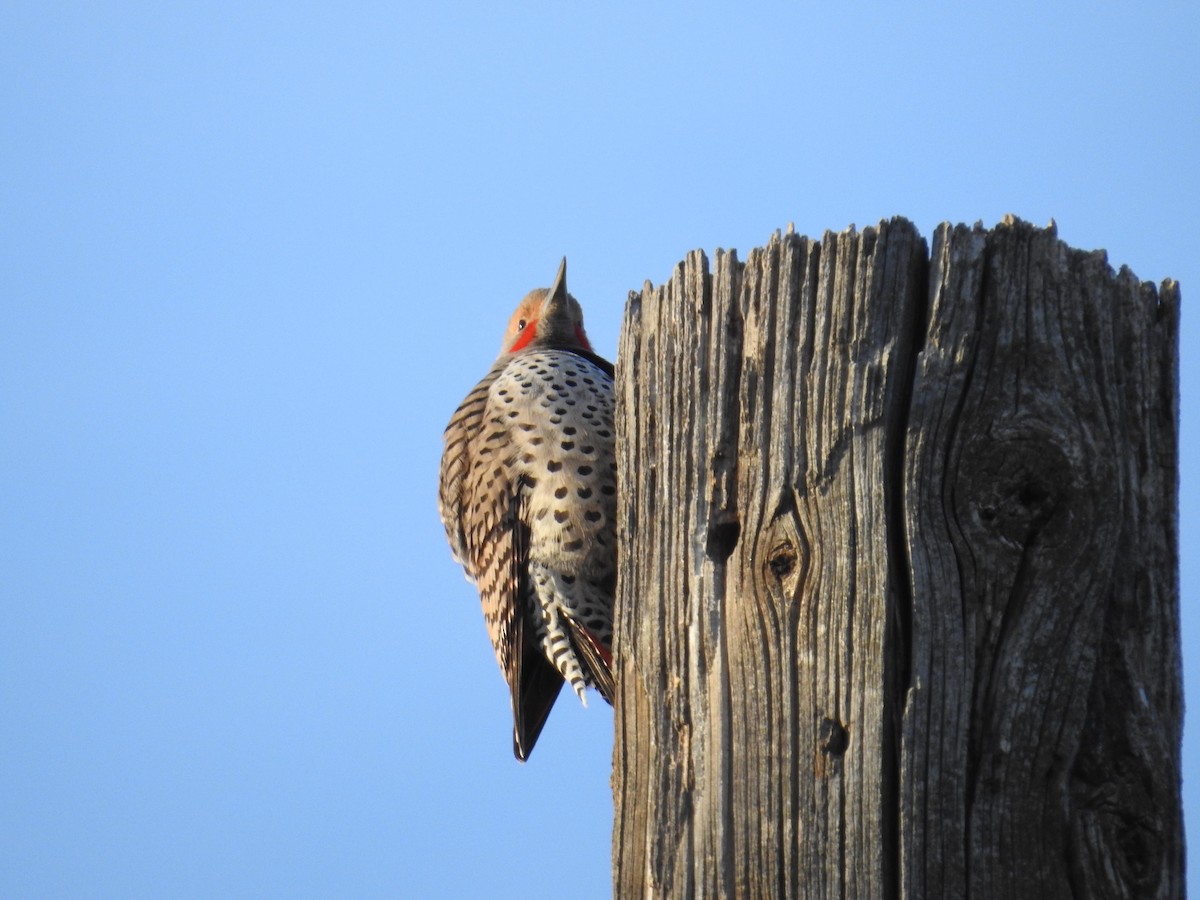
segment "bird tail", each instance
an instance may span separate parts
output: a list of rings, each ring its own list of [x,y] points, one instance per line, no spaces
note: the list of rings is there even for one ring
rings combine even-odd
[[[522,621],[515,624],[517,638],[515,652],[521,661],[519,670],[510,679],[514,719],[513,750],[515,757],[522,762],[526,761],[538,738],[563,684],[563,677],[546,658],[529,626]]]
[[[610,705],[614,703],[615,691],[615,683],[612,668],[612,653],[583,623],[564,611],[562,617],[567,625],[567,630],[574,653],[581,663],[590,681]]]

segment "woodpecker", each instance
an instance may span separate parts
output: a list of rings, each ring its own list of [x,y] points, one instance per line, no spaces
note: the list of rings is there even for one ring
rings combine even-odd
[[[445,431],[439,483],[439,511],[453,555],[479,592],[488,633],[511,694],[514,756],[527,760],[565,680],[586,706],[585,687],[594,687],[610,705],[614,695],[611,652],[616,569],[613,365],[593,352],[584,330],[581,306],[566,289],[566,261],[564,257],[551,288],[534,290],[526,295],[510,318],[496,363],[457,408]]]

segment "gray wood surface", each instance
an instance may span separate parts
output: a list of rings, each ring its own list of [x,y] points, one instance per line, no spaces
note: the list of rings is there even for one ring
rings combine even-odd
[[[1178,290],[1112,272],[1102,254],[1071,250],[1050,230],[1009,219],[994,229],[940,227],[931,254],[911,223],[897,219],[819,240],[781,234],[740,262],[734,253],[690,254],[666,284],[630,296],[618,355],[619,579],[617,606],[614,879],[620,897],[1182,897],[1183,839],[1179,791],[1182,710],[1178,623],[1176,484]]]

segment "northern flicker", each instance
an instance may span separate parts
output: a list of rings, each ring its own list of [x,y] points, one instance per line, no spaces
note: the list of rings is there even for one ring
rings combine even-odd
[[[568,682],[586,707],[585,686],[594,686],[611,705],[614,687],[611,665],[612,615],[615,580],[615,480],[612,365],[592,351],[583,327],[582,308],[567,291],[565,258],[550,289],[532,290],[512,313],[496,363],[457,408],[445,431],[439,488],[439,509],[453,554],[479,591],[486,624],[498,663],[510,687],[514,723],[513,752],[520,761],[528,758],[564,681]]]

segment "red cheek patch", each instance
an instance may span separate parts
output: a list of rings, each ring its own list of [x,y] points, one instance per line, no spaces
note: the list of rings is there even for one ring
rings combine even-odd
[[[513,345],[510,352],[515,352],[522,349],[528,345],[534,337],[536,332],[536,320],[529,322],[520,334],[517,340]]]

